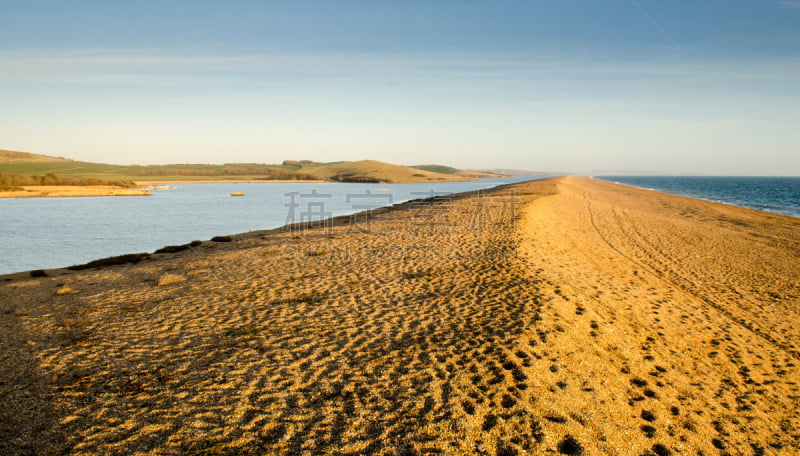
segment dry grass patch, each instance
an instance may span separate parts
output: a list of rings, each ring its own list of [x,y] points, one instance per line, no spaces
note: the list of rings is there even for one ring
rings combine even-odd
[[[164,286],[182,282],[186,281],[186,277],[178,274],[167,273],[158,278],[157,286]]]

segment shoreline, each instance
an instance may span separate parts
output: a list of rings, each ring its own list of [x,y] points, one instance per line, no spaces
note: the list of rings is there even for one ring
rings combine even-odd
[[[800,219],[791,215],[767,211],[754,208],[673,193],[600,179],[592,175],[578,175],[574,176],[562,176],[546,177],[534,181],[571,177],[586,178],[599,181],[608,184],[617,185],[637,190],[652,192],[665,196],[685,199],[689,202],[700,202],[715,205],[719,205],[723,208],[729,208],[746,210],[770,216],[785,217],[792,219]],[[42,271],[46,273],[58,275],[65,273],[76,267],[80,268],[92,263],[113,263],[116,258],[133,258],[144,255],[157,255],[156,251],[175,246],[164,246],[151,252],[144,252],[130,253],[97,258],[86,263],[77,264],[61,267],[26,270],[0,274],[0,280],[11,277],[23,277],[35,271]],[[330,217],[321,221],[332,226],[341,226],[348,223],[351,218],[365,215],[383,213],[387,211],[408,209],[417,202],[430,200],[432,198],[421,198],[361,212]],[[306,222],[266,229],[256,230],[248,232],[217,235],[212,238],[222,238],[241,239],[248,236],[264,235],[289,231],[294,227],[309,228],[310,224]],[[467,198],[482,192],[524,184],[526,182],[503,184],[484,190],[478,190],[455,193],[449,197],[457,199]],[[191,183],[223,183],[215,181],[137,181],[137,184],[147,185]],[[313,183],[325,181],[303,181],[290,180],[286,181],[269,181],[271,182],[290,183],[294,182]],[[255,182],[247,181],[230,181],[225,183],[265,183],[260,181]],[[81,196],[112,196],[110,195],[77,195]],[[200,241],[206,243],[212,242],[210,239]],[[146,195],[132,195],[136,196],[148,196]],[[126,264],[126,262],[116,264]]]
[[[726,206],[748,209],[775,215],[787,216],[800,219],[800,215],[794,215],[774,210],[771,210],[723,201],[704,198],[694,195],[689,195],[681,193],[674,193],[667,191],[625,183],[623,183],[602,178],[602,176],[588,175],[591,179],[638,189],[645,190],[668,195],[692,199],[714,204],[720,204]],[[701,177],[729,177],[727,176],[698,176]],[[800,178],[797,176],[789,176],[792,178]],[[779,178],[784,176],[773,176]],[[640,176],[643,177],[652,177],[650,176]],[[734,178],[739,176],[730,176]],[[654,177],[662,177],[660,176],[651,176]],[[756,178],[762,177],[758,175]]]
[[[0,452],[9,454],[188,453],[212,448],[217,453],[278,454],[438,453],[451,454],[686,454],[749,453],[758,448],[784,455],[800,448],[800,313],[800,259],[800,222],[793,218],[578,177],[558,177],[526,182],[456,196],[422,220],[411,201],[377,211],[368,219],[344,215],[320,228],[300,225],[228,236],[134,262],[43,277],[0,277],[0,363],[0,396],[8,406],[0,412]]]
[[[354,213],[330,217],[319,222],[300,222],[288,225],[240,233],[218,235],[206,240],[198,240],[207,245],[214,245],[213,239],[222,239],[241,240],[249,237],[311,229],[315,224],[323,223],[332,227],[337,227],[348,225],[351,220],[367,216],[378,216],[391,211],[408,210],[422,202],[433,202],[434,198],[428,197],[414,199],[403,202]],[[44,272],[47,276],[55,276],[62,275],[94,263],[116,265],[142,261],[143,258],[159,254],[158,250],[169,249],[177,246],[164,246],[151,252],[128,253],[98,258],[85,263],[61,267],[33,269],[0,274],[0,281]],[[474,196],[487,191],[501,190],[521,183],[507,183],[481,190],[474,190],[456,193],[447,196],[449,200],[457,200]],[[180,182],[167,182],[157,181],[151,185],[174,183]],[[189,246],[191,242],[198,242],[194,240],[180,246]],[[549,177],[538,180],[553,179]]]
[[[168,184],[209,183],[363,183],[357,182],[339,181],[319,179],[272,179],[268,180],[250,179],[199,179],[195,180],[181,179],[153,180],[133,180],[138,185]],[[369,184],[405,184],[428,183],[461,182],[472,181],[483,179],[487,179],[510,178],[511,177],[472,177],[456,176],[456,178],[449,180],[415,180],[391,182],[362,182]]]
[[[23,190],[19,191],[0,191],[0,198],[30,198],[45,197],[49,198],[72,197],[95,197],[118,196],[151,196],[150,190],[146,187],[162,184],[221,184],[256,183],[260,184],[269,183],[348,183],[322,180],[268,180],[246,179],[226,179],[222,180],[206,179],[190,180],[168,179],[166,180],[135,180],[137,188],[132,189],[109,186],[22,186]],[[435,181],[435,183],[452,182],[460,182],[472,180],[477,180],[481,178],[460,178],[462,179]],[[424,183],[429,181],[414,182],[391,182],[391,184]],[[155,190],[166,190],[164,189],[151,189]]]
[[[0,198],[36,198],[41,197],[50,198],[73,197],[97,197],[120,196],[150,196],[152,190],[167,190],[156,188],[152,189],[147,187],[165,184],[222,183],[319,183],[325,181],[319,180],[272,180],[268,181],[258,180],[167,180],[163,181],[155,180],[149,181],[134,181],[138,188],[125,188],[110,186],[22,186],[23,190],[19,191],[0,191]]]
[[[167,180],[139,180],[133,181],[140,186],[145,186],[163,184],[181,184],[204,183],[322,183],[327,181],[321,180],[264,180],[242,179],[235,179],[217,180],[209,179],[191,180],[169,179]]]
[[[150,196],[150,191],[145,189],[136,189],[111,186],[97,185],[99,186],[22,186],[22,191],[0,191],[0,198],[39,198],[82,197],[128,196]]]
[[[750,211],[768,216],[785,217],[796,221],[800,218],[791,215],[723,202],[689,196],[596,178],[594,175],[577,175],[573,176],[556,176],[533,180],[540,181],[568,177],[589,179],[642,191],[653,192],[665,196],[685,199],[689,202],[698,202],[714,205],[718,205],[722,208],[740,209]],[[151,252],[130,253],[97,258],[86,263],[77,264],[61,267],[26,270],[0,274],[0,280],[21,277],[40,271],[51,274],[60,275],[93,263],[125,264],[129,262],[114,263],[114,259],[125,258],[135,258],[139,256],[159,255],[159,250],[175,247],[175,245],[162,247]],[[428,201],[432,198],[420,198],[351,214],[335,216],[325,219],[320,222],[336,227],[348,224],[350,219],[370,214],[381,214],[387,211],[402,210],[407,210],[415,204],[421,201]],[[266,235],[289,231],[300,228],[305,230],[312,227],[313,223],[301,222],[295,224],[247,232],[219,235],[212,237],[212,239],[219,238],[242,239],[251,236]],[[136,181],[137,185],[147,185],[193,183],[265,183],[262,181],[241,181]],[[450,199],[457,199],[468,198],[480,193],[525,184],[526,182],[503,184],[487,189],[461,192],[450,195]],[[115,196],[150,196],[150,190],[145,190],[146,194],[126,194],[122,193],[111,195],[96,194],[76,195],[68,195],[72,197]],[[306,181],[288,180],[269,182],[284,183],[300,182],[305,183],[317,183],[326,181]],[[214,242],[210,239],[199,241],[205,243]],[[61,196],[37,196],[41,197],[63,197]],[[66,186],[48,186],[59,188]],[[0,192],[1,199],[4,193]]]

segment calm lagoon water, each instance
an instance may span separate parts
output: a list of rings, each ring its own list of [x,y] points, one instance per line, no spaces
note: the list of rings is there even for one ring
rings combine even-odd
[[[690,197],[749,208],[796,217],[800,217],[800,177],[742,177],[676,176],[597,176],[598,179]]]
[[[322,210],[332,216],[358,212],[367,206],[378,207],[424,197],[432,191],[458,193],[535,179],[534,178],[486,179],[464,182],[405,184],[285,183],[265,183],[175,184],[172,190],[153,190],[150,197],[100,197],[0,199],[0,274],[29,270],[65,267],[115,255],[153,251],[167,245],[182,244],[195,240],[206,240],[216,236],[273,228],[285,225],[290,214],[291,192],[298,192],[294,201],[301,205],[295,210],[296,222],[310,202],[323,203],[325,208],[315,207],[315,212]],[[245,192],[245,197],[231,197],[230,192]],[[331,197],[301,197],[314,193]],[[357,194],[363,197],[348,200],[348,196]],[[372,196],[364,198],[368,191]]]

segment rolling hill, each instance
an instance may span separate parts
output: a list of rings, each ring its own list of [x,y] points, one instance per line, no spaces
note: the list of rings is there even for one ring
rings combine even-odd
[[[57,157],[5,150],[0,150],[0,173],[14,173],[28,176],[52,174],[60,177],[86,179],[145,181],[239,180],[317,180],[333,182],[354,182],[399,183],[442,181],[460,181],[486,177],[500,177],[496,174],[462,170],[440,165],[430,165],[419,167],[410,167],[369,160],[322,163],[288,160],[282,164],[231,163],[227,164],[182,164],[160,165],[116,165],[78,161]]]
[[[429,165],[420,165],[412,166],[412,168],[437,173],[476,179],[477,178],[507,177],[502,174],[489,171],[463,170],[443,165],[431,164]]]

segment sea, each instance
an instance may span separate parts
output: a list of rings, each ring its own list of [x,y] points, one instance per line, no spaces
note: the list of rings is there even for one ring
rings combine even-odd
[[[710,176],[595,176],[597,179],[694,198],[796,217],[800,217],[800,177],[732,177]]]
[[[0,199],[0,274],[40,269],[60,268],[118,255],[153,251],[168,245],[184,244],[196,240],[208,240],[212,237],[280,227],[289,223],[344,215],[412,200],[491,188],[501,185],[537,179],[532,176],[455,182],[400,184],[321,183],[222,183],[170,184],[175,188],[151,191],[151,196],[125,197],[88,197]],[[231,196],[231,193],[244,193],[244,196]]]

